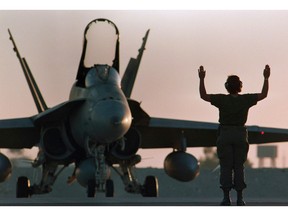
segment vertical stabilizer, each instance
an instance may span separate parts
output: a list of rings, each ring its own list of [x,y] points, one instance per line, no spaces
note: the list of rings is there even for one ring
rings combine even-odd
[[[122,79],[121,82],[121,86],[124,93],[127,98],[130,98],[133,88],[135,82],[139,67],[143,54],[150,30],[147,30],[147,31],[144,38],[143,37],[143,42],[141,47],[139,50],[137,58],[130,58],[130,60],[128,64]]]
[[[13,46],[14,51],[15,51],[20,63],[25,77],[32,95],[37,109],[39,113],[40,113],[48,109],[48,108],[39,89],[37,84],[29,67],[27,62],[26,62],[25,58],[22,58],[18,50],[15,42],[11,33],[9,29],[8,30],[10,36],[10,40],[12,41],[14,48]]]

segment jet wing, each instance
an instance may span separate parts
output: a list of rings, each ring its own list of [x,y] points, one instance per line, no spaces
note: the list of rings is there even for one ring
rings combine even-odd
[[[35,126],[32,118],[17,118],[19,119],[14,119],[0,120],[0,148],[20,149],[25,148],[31,148],[36,145],[39,141],[40,137],[40,129],[36,127]]]
[[[153,118],[151,117],[147,124],[139,124],[135,126],[141,134],[142,140],[141,144],[141,148],[177,148],[181,142],[181,138],[183,134],[186,139],[187,143],[187,147],[208,147],[215,146],[217,137],[219,123],[197,122],[198,121],[177,120],[173,119]],[[283,129],[273,128],[254,126],[247,126],[249,137],[249,143],[252,144],[283,142],[288,141],[288,129]]]
[[[39,114],[34,117],[34,121],[35,125],[37,125],[46,124],[50,122],[55,122],[60,120],[58,119],[62,119],[64,118],[69,114],[72,109],[84,103],[86,99],[76,99],[76,100],[64,102],[43,112]]]
[[[42,125],[48,124],[52,122],[56,122],[64,118],[69,114],[72,109],[81,104],[85,102],[85,99],[79,99],[77,100],[65,102],[59,105],[49,109],[39,114],[32,117],[26,118],[10,119],[0,120],[0,148],[18,149],[27,148],[31,148],[39,143],[40,137],[40,129]]]

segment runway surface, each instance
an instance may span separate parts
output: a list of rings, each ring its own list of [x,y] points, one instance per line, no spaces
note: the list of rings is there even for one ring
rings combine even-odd
[[[104,193],[97,192],[95,198],[87,198],[86,189],[81,186],[76,182],[70,186],[66,182],[68,177],[73,171],[73,167],[65,169],[54,184],[52,193],[40,195],[34,195],[30,198],[26,198],[16,199],[16,185],[17,177],[25,175],[30,178],[32,183],[40,181],[33,177],[34,175],[32,170],[27,168],[16,168],[8,181],[0,184],[0,206],[34,206],[121,206],[154,206],[167,207],[171,206],[182,207],[202,207],[212,206],[217,208],[222,198],[222,192],[219,186],[219,173],[202,170],[200,175],[193,182],[180,182],[168,177],[162,169],[137,169],[137,176],[139,180],[143,181],[147,175],[152,175],[157,176],[159,183],[159,197],[155,198],[142,197],[140,194],[133,194],[127,193],[124,189],[123,183],[115,173],[112,173],[115,189],[115,196],[111,198],[106,198]],[[246,169],[246,175],[247,187],[244,192],[244,196],[247,206],[260,206],[258,207],[275,206],[288,207],[288,189],[287,185],[288,173],[288,169]],[[232,189],[231,194],[234,208],[236,205],[236,192]]]
[[[220,200],[212,199],[208,199],[210,198],[198,200],[200,199],[182,198],[177,197],[175,198],[160,198],[162,197],[154,198],[141,197],[127,198],[108,198],[104,197],[100,198],[75,198],[57,197],[59,198],[46,197],[40,196],[42,197],[30,198],[0,198],[0,206],[219,206]],[[250,199],[245,199],[247,206],[288,206],[288,199]],[[236,207],[236,201],[231,205]]]

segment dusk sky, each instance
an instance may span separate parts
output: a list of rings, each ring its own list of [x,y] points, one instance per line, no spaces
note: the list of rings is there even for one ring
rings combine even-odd
[[[201,64],[206,70],[206,88],[208,93],[226,93],[224,86],[227,76],[233,74],[239,75],[243,83],[243,93],[261,93],[263,82],[263,69],[267,63],[271,68],[270,89],[268,97],[250,109],[247,125],[256,125],[268,127],[288,128],[288,106],[287,97],[288,63],[287,59],[288,43],[288,10],[154,10],[90,10],[80,11],[74,10],[42,11],[7,11],[1,10],[0,15],[0,102],[0,119],[31,116],[37,113],[36,109],[17,58],[12,49],[12,44],[6,29],[10,29],[20,52],[26,59],[49,107],[56,105],[68,99],[70,89],[75,80],[82,49],[83,33],[86,26],[91,20],[98,18],[106,18],[112,20],[117,26],[120,32],[120,75],[124,72],[130,57],[136,57],[146,31],[150,28],[150,33],[131,98],[142,102],[141,106],[151,117],[158,117],[213,122],[218,122],[218,110],[210,104],[200,99],[199,94],[199,80],[197,70]],[[138,166],[162,167],[165,156],[173,149],[156,150],[139,150],[143,160]],[[278,167],[288,167],[288,143],[279,143],[278,148],[278,158],[276,163]],[[256,157],[256,145],[251,145],[248,157],[257,168],[258,164]],[[202,154],[202,148],[189,148],[188,151],[199,158]],[[265,162],[268,166],[270,161]]]

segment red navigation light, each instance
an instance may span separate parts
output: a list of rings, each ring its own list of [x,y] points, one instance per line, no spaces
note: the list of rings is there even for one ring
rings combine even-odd
[[[260,133],[261,135],[265,135],[263,134],[266,132],[262,131]]]

